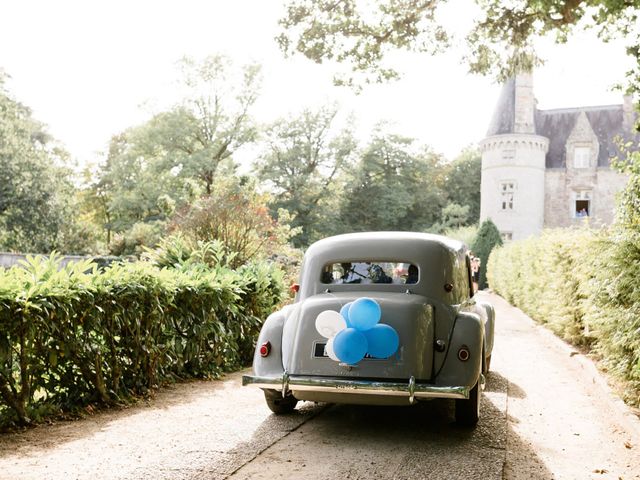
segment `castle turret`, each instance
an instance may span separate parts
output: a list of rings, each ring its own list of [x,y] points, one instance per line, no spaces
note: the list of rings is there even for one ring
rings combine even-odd
[[[531,73],[522,73],[504,83],[486,138],[480,144],[482,155],[481,202],[481,222],[489,218],[494,222],[505,239],[521,239],[538,234],[542,231],[544,219],[545,179],[545,157],[549,147],[549,139],[536,134],[535,118],[536,114],[536,104],[533,91],[533,79]]]

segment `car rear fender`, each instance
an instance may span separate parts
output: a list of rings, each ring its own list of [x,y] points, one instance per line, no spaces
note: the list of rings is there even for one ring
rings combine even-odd
[[[478,302],[479,307],[483,309],[486,313],[485,330],[485,356],[491,355],[493,348],[494,342],[495,320],[495,312],[494,308],[490,303],[484,302]]]
[[[455,324],[448,347],[446,358],[441,369],[437,374],[435,380],[436,385],[462,385],[473,387],[479,379],[483,361],[484,335],[484,323],[478,314],[467,312],[459,312],[455,320]],[[459,358],[458,353],[462,347],[467,347],[470,354],[468,360],[464,361]]]
[[[258,338],[253,363],[253,370],[255,375],[262,376],[282,375],[284,371],[282,359],[282,337],[283,329],[286,319],[293,309],[295,305],[289,305],[273,313],[265,320]],[[262,357],[260,353],[260,347],[266,342],[270,342],[270,351],[268,356]]]

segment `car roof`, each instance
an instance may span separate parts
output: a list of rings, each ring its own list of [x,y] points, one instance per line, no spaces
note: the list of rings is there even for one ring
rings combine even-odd
[[[300,277],[300,299],[325,291],[328,285],[322,285],[320,273],[326,264],[359,261],[380,261],[405,262],[414,264],[423,272],[427,272],[412,289],[426,295],[440,295],[444,283],[453,283],[454,270],[464,259],[467,249],[462,242],[438,235],[415,232],[364,232],[339,235],[320,240],[309,247],[305,254]],[[367,285],[366,289],[401,289],[403,285]],[[355,289],[364,287],[343,285],[339,286],[333,285],[331,289]]]
[[[307,251],[307,254],[319,254],[328,249],[334,250],[339,249],[351,250],[354,245],[362,250],[362,258],[366,258],[368,254],[375,254],[383,244],[402,246],[414,246],[420,248],[443,248],[456,252],[462,249],[466,249],[465,245],[461,242],[441,235],[417,232],[387,231],[379,232],[361,232],[344,234],[325,238],[312,244]]]

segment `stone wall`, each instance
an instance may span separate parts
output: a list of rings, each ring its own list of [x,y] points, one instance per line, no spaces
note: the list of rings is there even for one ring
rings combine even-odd
[[[615,215],[616,194],[624,188],[628,179],[625,175],[609,168],[600,167],[592,171],[586,171],[578,175],[574,172],[563,169],[547,169],[545,176],[545,203],[544,224],[545,228],[565,228],[584,223],[586,219],[575,217],[575,207],[576,191],[591,190],[589,224],[593,227],[599,227],[613,223]]]
[[[105,256],[98,257],[86,256],[79,256],[69,255],[61,257],[60,267],[63,267],[70,263],[91,259],[100,266],[106,266],[114,261],[123,260],[119,257]],[[25,260],[28,255],[24,254],[4,253],[0,253],[0,268],[4,268],[7,269],[20,264],[20,261]],[[30,255],[33,256],[42,256],[40,255]]]
[[[567,181],[566,168],[548,169],[545,173],[545,199],[544,228],[571,227],[574,223],[571,200],[569,196],[569,190],[566,183]]]
[[[592,221],[592,226],[599,226],[603,224],[610,225],[615,219],[615,215],[616,197],[617,193],[624,189],[628,181],[627,176],[609,168],[597,168],[597,183],[594,192],[594,200],[593,207],[594,217]]]

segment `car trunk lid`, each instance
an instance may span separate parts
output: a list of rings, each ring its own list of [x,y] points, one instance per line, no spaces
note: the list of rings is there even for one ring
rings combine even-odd
[[[432,374],[434,335],[434,309],[426,297],[407,293],[377,292],[367,292],[367,297],[376,300],[382,309],[380,323],[388,324],[395,329],[399,337],[399,347],[397,353],[386,359],[378,359],[366,357],[355,365],[347,365],[333,360],[326,355],[325,348],[327,341],[316,329],[315,320],[319,313],[325,310],[340,311],[342,306],[364,296],[351,293],[329,293],[314,295],[303,301],[296,313],[289,320],[290,324],[285,327],[285,335],[290,343],[290,355],[286,355],[285,366],[290,375],[342,376],[373,379],[407,379],[413,376],[417,380],[429,380]]]

